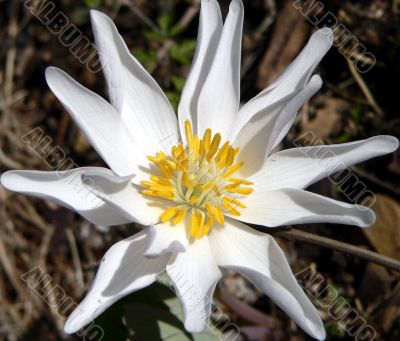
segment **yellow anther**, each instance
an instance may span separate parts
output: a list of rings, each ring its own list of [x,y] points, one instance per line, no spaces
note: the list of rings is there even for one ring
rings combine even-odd
[[[212,182],[207,182],[209,183],[204,183],[206,184],[201,185],[201,189],[204,191],[206,191],[210,189],[214,186],[216,185]]]
[[[147,159],[152,162],[158,164],[159,164],[160,160],[161,162],[160,158],[152,156],[147,156]]]
[[[246,208],[247,206],[242,203],[238,200],[230,196],[225,196],[223,199],[224,202],[227,202],[234,206],[237,206],[241,208]]]
[[[159,167],[164,177],[168,179],[172,178],[173,172],[174,171],[169,168],[169,167],[164,164],[160,164]]]
[[[221,135],[218,133],[214,135],[214,138],[213,138],[207,154],[207,159],[210,160],[214,155],[217,151],[221,140]]]
[[[172,161],[168,160],[161,159],[160,164],[164,165],[171,170],[176,170],[176,163]]]
[[[215,185],[214,184],[213,189],[217,196],[221,196],[221,193],[217,185]]]
[[[191,146],[192,142],[193,135],[192,128],[191,124],[189,120],[186,120],[185,123],[185,132],[188,145]]]
[[[225,172],[223,176],[225,178],[227,178],[238,170],[243,166],[243,162],[240,162],[228,168]]]
[[[209,232],[213,224],[214,219],[212,218],[214,217],[210,216],[207,219],[207,220],[205,224],[202,232],[202,236],[207,235]]]
[[[198,239],[210,233],[214,222],[223,225],[225,221],[224,214],[240,215],[240,210],[247,207],[240,201],[243,196],[252,193],[254,189],[246,187],[254,184],[250,181],[230,176],[243,166],[243,162],[235,163],[235,158],[239,152],[239,148],[235,148],[227,141],[220,147],[222,137],[219,133],[212,135],[211,129],[206,129],[201,139],[193,130],[190,120],[184,122],[187,145],[178,144],[170,149],[170,154],[159,152],[152,156],[147,157],[149,161],[153,162],[161,174],[160,176],[152,175],[148,180],[144,180],[139,183],[145,188],[140,191],[144,195],[161,198],[174,203],[173,207],[167,209],[159,216],[162,222],[171,221],[175,226],[188,218],[190,238]]]
[[[193,174],[184,173],[182,179],[183,182],[186,186],[187,187],[191,189],[195,187],[198,183],[197,175]]]
[[[197,214],[197,223],[196,238],[199,239],[202,235],[203,228],[205,220],[205,215],[203,211],[198,211]]]
[[[230,167],[233,163],[235,156],[235,152],[233,148],[231,147],[230,146],[227,154],[225,163],[225,167]]]
[[[190,199],[189,200],[190,203],[192,204],[196,204],[198,201],[199,197],[192,195]]]
[[[156,155],[156,157],[160,159],[167,160],[168,158],[166,154],[162,152],[158,152]]]
[[[157,183],[165,185],[170,185],[170,181],[166,179],[156,176],[150,176],[150,180]]]
[[[176,225],[180,223],[185,217],[187,213],[187,210],[185,209],[179,209],[178,212],[175,217],[173,221],[173,224]]]
[[[218,223],[222,225],[224,222],[224,216],[222,212],[220,207],[215,207],[215,213],[214,218],[216,219]]]
[[[206,149],[207,152],[210,145],[211,141],[211,136],[212,132],[211,129],[208,128],[204,133],[203,138],[204,145]]]
[[[175,198],[174,194],[171,192],[151,191],[153,190],[141,190],[141,192],[142,194],[151,196],[163,198],[167,199],[172,200]]]
[[[241,194],[246,195],[247,195],[251,194],[254,190],[253,188],[245,187],[237,187],[235,188],[229,189],[228,192],[233,193]]]
[[[139,183],[143,186],[148,187],[154,185],[154,183],[150,181],[142,181]]]
[[[190,237],[195,237],[198,224],[197,219],[197,214],[192,209],[192,212],[190,218],[190,232],[189,230]]]
[[[161,218],[162,223],[164,223],[168,221],[174,217],[177,213],[177,209],[176,207],[172,207],[166,210],[162,213]]]
[[[205,145],[203,141],[204,140],[200,140],[199,145],[199,155],[202,157],[204,157],[206,153],[206,150]]]
[[[192,149],[195,153],[199,153],[199,138],[197,134],[193,136],[192,143]]]
[[[221,148],[217,154],[215,158],[215,159],[218,163],[221,159],[225,159],[223,157],[225,154],[225,158],[228,151],[229,145],[229,141],[227,141]]]
[[[172,191],[170,192],[174,191],[174,187],[170,185],[164,185],[156,184],[152,184],[150,187],[151,190],[156,191]]]
[[[229,178],[228,181],[241,184],[248,185],[254,185],[254,183],[253,182],[242,179],[234,178]]]

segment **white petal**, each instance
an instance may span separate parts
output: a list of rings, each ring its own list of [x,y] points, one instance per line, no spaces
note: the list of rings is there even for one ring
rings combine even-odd
[[[176,254],[172,256],[167,266],[167,273],[172,280],[178,297],[182,304],[185,316],[185,329],[189,332],[201,332],[206,328],[210,318],[213,292],[217,283],[221,276],[221,274],[213,258],[209,243],[208,238],[204,237],[196,241],[188,246],[186,252]]]
[[[65,332],[69,334],[75,333],[83,327],[91,322],[115,302],[128,294],[143,288],[153,283],[156,279],[157,275],[164,271],[169,257],[148,258],[143,255],[147,247],[148,243],[147,231],[145,230],[112,246],[107,252],[103,258],[93,283],[88,293],[85,298],[78,306],[69,317],[64,328]]]
[[[107,82],[110,96],[110,100],[120,114],[129,129],[147,155],[156,153],[161,150],[169,150],[171,146],[176,144],[179,140],[178,125],[175,114],[165,95],[152,77],[131,54],[128,48],[111,19],[100,11],[92,10],[91,15],[92,25],[96,43]]]
[[[95,193],[94,189],[87,186],[82,182],[82,177],[87,172],[98,174],[107,174],[112,173],[109,169],[91,167],[87,167],[64,171],[55,171],[51,172],[39,171],[9,171],[2,174],[1,179],[2,185],[11,191],[17,192],[51,201],[73,210],[77,212],[94,224],[105,226],[119,225],[131,222],[132,220],[126,218],[116,209],[99,198]]]
[[[99,189],[95,192],[100,198],[120,212],[126,218],[143,225],[149,225],[158,223],[160,219],[160,215],[171,205],[171,202],[153,197],[147,197],[139,192],[140,188],[132,182],[133,181],[129,178],[122,179],[118,177],[112,177],[102,174],[95,174],[87,173],[85,177],[85,183],[90,186]]]
[[[297,58],[293,61],[279,78],[275,82],[265,89],[240,109],[235,126],[235,130],[232,135],[231,140],[235,138],[240,130],[253,116],[269,107],[275,103],[285,98],[294,92],[301,90],[307,83],[316,67],[323,57],[331,47],[333,40],[333,34],[331,29],[327,28],[323,28],[312,35],[309,41]]]
[[[375,221],[375,215],[373,211],[361,205],[353,205],[331,199],[326,197],[302,190],[294,189],[284,189],[266,192],[258,189],[255,185],[255,191],[242,201],[248,208],[241,210],[241,216],[236,218],[247,223],[262,225],[270,227],[293,224],[318,223],[333,223],[353,225],[361,227],[371,226]]]
[[[194,131],[197,132],[197,105],[198,97],[209,71],[216,52],[217,46],[222,30],[222,20],[219,6],[217,0],[202,0],[199,27],[196,50],[192,66],[185,83],[182,93],[179,105],[178,112],[180,129],[182,140],[186,142],[184,123],[187,120],[191,120]]]
[[[257,287],[267,295],[283,310],[302,328],[313,337],[322,340],[325,338],[325,331],[321,320],[317,311],[297,282],[282,251],[272,237],[254,230],[243,224],[235,220],[228,219],[223,227],[219,228],[213,228],[209,237],[215,259],[220,267],[231,269],[240,273],[251,281]]]
[[[329,28],[325,27],[314,33],[307,44],[298,56],[287,68],[279,78],[273,83],[272,87],[275,87],[275,96],[281,93],[286,94],[302,87],[306,84],[317,66],[333,44],[333,31]]]
[[[230,6],[229,12],[225,22],[215,57],[208,75],[200,94],[198,105],[198,132],[201,136],[207,128],[211,128],[215,132],[220,132],[224,140],[230,136],[233,123],[238,112],[240,96],[240,65],[243,18],[243,5],[241,0],[232,0]]]
[[[149,246],[145,253],[146,256],[150,257],[159,256],[167,253],[171,253],[185,252],[187,246],[189,242],[189,235],[186,228],[185,219],[179,224],[174,226],[171,222],[162,223],[155,225],[149,226],[149,240],[150,238]]]
[[[248,176],[259,170],[263,165],[271,150],[283,139],[294,120],[297,112],[304,103],[319,90],[322,84],[322,79],[315,74],[305,88],[300,91],[289,96],[283,100],[253,116],[249,122],[245,125],[237,137],[234,141],[235,145],[241,148],[238,156],[238,160],[243,161],[245,165],[241,171],[241,176]]]
[[[112,106],[101,97],[82,86],[61,70],[53,67],[46,68],[46,79],[50,88],[86,135],[92,145],[110,167],[119,175],[124,176],[139,172],[137,165],[146,162],[145,156],[134,141],[121,118]]]
[[[295,148],[281,151],[274,154],[268,158],[260,171],[251,176],[250,180],[257,184],[257,188],[265,191],[269,191],[282,188],[296,188],[303,189],[323,178],[330,176],[362,161],[395,151],[399,145],[398,139],[394,137],[382,135],[359,141],[341,144],[316,146]]]

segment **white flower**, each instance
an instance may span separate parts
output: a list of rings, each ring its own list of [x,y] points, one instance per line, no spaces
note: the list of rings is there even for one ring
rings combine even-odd
[[[192,68],[186,81],[179,107],[177,120],[172,108],[159,86],[130,53],[110,18],[96,10],[91,12],[92,25],[108,87],[111,104],[76,82],[61,70],[51,67],[46,70],[46,79],[51,89],[68,110],[94,147],[111,169],[88,167],[59,172],[9,171],[1,176],[2,184],[10,190],[55,201],[74,210],[93,223],[106,226],[135,222],[148,226],[139,233],[114,245],[105,255],[89,293],[68,319],[65,328],[66,333],[74,333],[87,324],[120,298],[153,283],[158,275],[166,271],[174,283],[185,313],[185,328],[191,332],[203,331],[209,320],[212,295],[223,269],[232,269],[242,274],[266,294],[308,333],[316,339],[325,339],[325,332],[318,313],[298,284],[283,253],[272,237],[252,229],[242,222],[272,227],[281,225],[316,222],[340,223],[361,226],[373,225],[375,217],[372,211],[305,191],[306,187],[334,171],[339,171],[361,161],[391,152],[398,148],[398,140],[389,136],[378,136],[366,140],[331,146],[314,147],[297,148],[271,153],[287,133],[299,109],[322,85],[320,77],[311,74],[332,43],[332,32],[328,29],[321,29],[315,33],[299,56],[275,82],[239,109],[240,79],[239,75],[243,16],[242,1],[232,0],[224,26],[217,0],[203,0],[202,4],[197,48]],[[316,166],[315,162],[320,156],[323,160]],[[102,200],[91,200],[95,194]]]

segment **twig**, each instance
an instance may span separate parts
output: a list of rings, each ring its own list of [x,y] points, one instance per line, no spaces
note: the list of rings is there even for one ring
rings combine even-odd
[[[126,0],[121,2],[126,5],[127,5],[132,12],[137,16],[153,31],[158,32],[156,33],[161,33],[160,30],[154,22],[143,12],[134,4],[132,0]]]
[[[79,255],[79,253],[74,234],[71,228],[67,228],[66,231],[67,238],[70,245],[72,255],[73,259],[73,263],[75,268],[75,276],[78,283],[78,286],[79,290],[83,290],[85,286],[84,282],[83,277],[82,267]]]
[[[368,87],[359,73],[352,62],[348,59],[346,59],[349,69],[363,93],[368,101],[369,105],[373,108],[378,115],[382,116],[385,114],[384,113],[381,107],[379,106],[374,97],[370,91]]]
[[[322,246],[333,250],[353,255],[366,260],[385,267],[396,271],[400,271],[400,261],[394,259],[377,253],[372,251],[363,249],[359,247],[346,243],[310,233],[298,230],[293,229],[286,231],[281,231],[274,233],[270,233],[275,236],[290,240],[302,241],[316,245]]]

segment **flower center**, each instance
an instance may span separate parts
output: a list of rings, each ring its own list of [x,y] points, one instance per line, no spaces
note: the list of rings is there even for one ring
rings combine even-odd
[[[189,222],[189,234],[191,238],[200,238],[209,233],[214,223],[224,224],[224,213],[229,213],[236,216],[240,215],[239,209],[247,208],[240,200],[253,192],[253,188],[247,187],[254,184],[248,180],[230,177],[243,166],[242,162],[234,163],[240,148],[234,148],[227,142],[220,147],[221,137],[219,133],[212,136],[211,128],[206,130],[202,139],[193,134],[191,123],[187,120],[185,124],[185,130],[187,142],[186,148],[182,143],[172,147],[170,157],[161,151],[154,156],[146,157],[159,168],[161,176],[151,175],[149,180],[140,182],[146,189],[140,190],[142,194],[165,199],[174,202],[175,206],[169,208],[162,213],[161,218],[162,223],[170,221],[175,225],[180,223],[185,217],[190,215]]]

